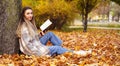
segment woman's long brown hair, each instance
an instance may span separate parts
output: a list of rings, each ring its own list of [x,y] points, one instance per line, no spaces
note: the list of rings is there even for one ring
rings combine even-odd
[[[21,37],[21,26],[25,21],[24,17],[26,16],[24,15],[26,10],[31,9],[32,11],[32,8],[30,7],[25,7],[22,9],[22,13],[21,11],[19,22],[18,27],[16,31],[17,37],[21,38],[19,37]],[[30,22],[36,27],[35,22],[34,15],[32,19]]]

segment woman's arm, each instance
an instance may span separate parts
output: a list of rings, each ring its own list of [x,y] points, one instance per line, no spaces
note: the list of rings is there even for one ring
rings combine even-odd
[[[22,40],[24,43],[25,44],[24,47],[27,51],[30,51],[31,55],[34,55],[32,54],[37,55],[38,49],[34,44],[35,39],[31,37],[27,28],[28,27],[23,26],[25,27],[22,27],[21,32],[21,38],[24,40]]]
[[[28,27],[24,27],[22,31],[22,37],[24,41],[26,44],[26,45],[28,48],[32,53],[32,54],[37,55],[44,55],[48,53],[49,52],[47,48],[45,47],[47,46],[42,45],[39,40],[40,39],[34,38],[36,37],[31,37],[27,28]]]

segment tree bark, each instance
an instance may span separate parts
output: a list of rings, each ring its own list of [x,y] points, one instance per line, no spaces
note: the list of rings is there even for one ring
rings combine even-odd
[[[9,54],[18,53],[19,47],[18,41],[16,37],[16,31],[19,20],[20,11],[21,7],[21,0],[0,0],[0,54],[4,54],[5,53]]]
[[[63,26],[66,22],[68,20],[64,19],[63,21],[58,24],[60,25],[57,24],[56,28],[59,30],[61,30]]]
[[[82,18],[82,23],[84,26],[85,17],[84,19],[84,15],[83,12],[81,16]]]
[[[120,13],[118,13],[118,23],[119,21]]]
[[[87,32],[87,25],[88,19],[87,21],[88,17],[88,13],[87,13],[83,16],[85,16],[84,27],[84,28],[83,32]]]

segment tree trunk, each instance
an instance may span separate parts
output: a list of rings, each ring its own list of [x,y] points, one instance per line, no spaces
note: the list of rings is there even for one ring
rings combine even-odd
[[[84,28],[83,32],[87,32],[87,24],[88,20],[87,22],[88,14],[85,14],[84,26]]]
[[[84,23],[85,17],[84,19],[84,14],[82,13],[81,17],[82,15],[82,22],[84,28]]]
[[[48,28],[51,30],[55,29],[57,20],[52,18],[50,20],[52,21],[52,25]]]
[[[118,13],[118,23],[119,21],[120,13]]]
[[[20,12],[21,4],[21,0],[0,0],[0,54],[4,54],[5,53],[9,54],[18,53],[19,47],[18,41],[16,37],[16,31],[18,23]]]
[[[109,18],[110,13],[109,15],[110,12],[110,10],[107,14],[108,22],[110,21]]]
[[[66,22],[68,20],[64,19],[63,21],[58,24],[60,25],[57,24],[56,28],[59,30],[61,30],[63,26]]]

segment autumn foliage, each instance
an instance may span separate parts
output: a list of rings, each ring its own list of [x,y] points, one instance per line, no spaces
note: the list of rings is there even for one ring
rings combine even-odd
[[[61,55],[53,56],[55,57],[37,56],[30,56],[22,54],[20,55],[16,54],[12,55],[3,54],[5,55],[0,55],[0,66],[31,66],[119,66],[120,64],[120,31],[110,30],[92,30],[92,31],[85,33],[84,33],[81,31],[64,32],[58,31],[53,31],[54,33],[60,37],[63,41],[63,47],[70,49],[77,50],[87,50],[91,49],[93,50],[92,54],[84,57],[82,56],[70,53],[65,53]],[[48,44],[50,45],[51,43],[49,42]]]
[[[74,19],[76,15],[75,10],[76,12],[75,6],[75,2],[67,2],[63,0],[22,0],[22,5],[23,7],[27,6],[32,7],[34,14],[36,22],[37,27],[39,28],[39,27],[42,23],[48,19],[50,19],[51,20],[53,24],[51,25],[50,29],[61,29],[62,28],[64,24],[68,24],[72,22]]]

